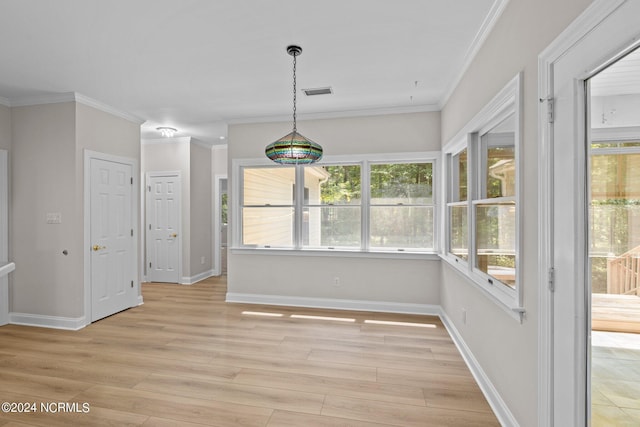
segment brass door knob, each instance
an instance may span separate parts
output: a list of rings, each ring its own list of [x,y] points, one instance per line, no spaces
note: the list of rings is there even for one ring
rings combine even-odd
[[[106,246],[102,246],[95,244],[97,245],[93,245],[92,249],[93,251],[97,251],[102,249],[106,249]]]
[[[177,237],[177,233],[172,233],[170,236],[170,237],[175,238]]]

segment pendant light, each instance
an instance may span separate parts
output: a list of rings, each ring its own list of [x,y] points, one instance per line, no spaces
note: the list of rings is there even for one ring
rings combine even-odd
[[[293,131],[285,136],[270,144],[266,147],[265,152],[266,156],[273,161],[280,164],[305,164],[314,163],[322,158],[323,150],[321,146],[305,137],[301,134],[297,132],[296,121],[296,59],[302,52],[301,47],[295,45],[287,46],[287,53],[293,57]]]

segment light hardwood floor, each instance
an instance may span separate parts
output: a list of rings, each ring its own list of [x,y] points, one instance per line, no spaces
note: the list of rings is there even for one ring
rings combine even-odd
[[[191,286],[143,284],[144,305],[109,317],[76,332],[9,325],[0,328],[0,402],[33,402],[39,407],[36,413],[0,413],[0,426],[98,426],[107,425],[180,426],[352,426],[490,426],[499,424],[439,319],[434,317],[232,304],[225,303],[226,284],[223,278],[213,278]],[[73,402],[89,404],[89,413],[41,413],[41,402]],[[378,322],[405,322],[409,324],[386,324]]]

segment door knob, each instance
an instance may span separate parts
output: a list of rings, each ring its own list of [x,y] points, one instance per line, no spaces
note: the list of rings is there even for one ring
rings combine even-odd
[[[102,246],[95,244],[97,245],[93,245],[92,249],[93,251],[97,251],[102,249],[106,249],[106,246]]]
[[[177,237],[177,233],[172,233],[170,236],[170,237],[175,238]]]

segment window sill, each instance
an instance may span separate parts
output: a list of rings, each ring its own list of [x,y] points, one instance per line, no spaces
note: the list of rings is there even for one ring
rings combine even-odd
[[[440,256],[434,252],[387,251],[368,251],[337,249],[305,249],[275,248],[237,248],[231,248],[231,253],[235,255],[265,255],[288,256],[295,256],[357,258],[382,259],[427,260],[433,261],[440,260]]]
[[[470,272],[467,262],[461,261],[456,261],[456,257],[446,254],[441,254],[440,258],[452,267],[458,273],[475,286],[481,290],[484,295],[521,324],[527,311],[518,304],[514,297],[505,292],[501,291],[497,286],[504,286],[501,284],[491,285],[478,275]]]

